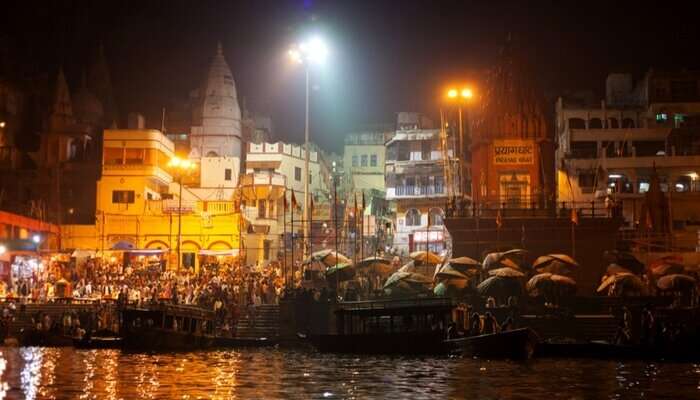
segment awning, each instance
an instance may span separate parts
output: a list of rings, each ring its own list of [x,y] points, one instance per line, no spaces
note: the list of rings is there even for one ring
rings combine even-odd
[[[230,249],[226,250],[200,250],[198,254],[202,256],[231,256],[236,257],[239,253],[239,249]]]
[[[92,250],[86,250],[76,249],[71,253],[71,257],[78,258],[94,258],[96,254],[96,251]]]

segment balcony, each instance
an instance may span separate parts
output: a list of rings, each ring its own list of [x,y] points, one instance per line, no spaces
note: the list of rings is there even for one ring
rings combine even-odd
[[[386,200],[403,199],[433,197],[445,197],[447,194],[444,185],[437,185],[433,186],[399,186],[387,188],[386,196]]]
[[[240,185],[244,197],[252,199],[269,198],[275,199],[280,198],[284,195],[286,186],[286,177],[278,173],[260,172],[262,173],[249,173],[241,176]]]
[[[105,163],[102,166],[103,175],[108,176],[153,176],[158,178],[164,182],[170,182],[174,179],[168,172],[157,165],[149,164],[139,164],[135,163],[131,164],[109,164]]]

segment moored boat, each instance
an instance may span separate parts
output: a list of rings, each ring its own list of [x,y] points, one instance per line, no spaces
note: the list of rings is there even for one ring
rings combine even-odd
[[[452,304],[449,298],[417,298],[415,299],[349,302],[339,303],[335,311],[336,325],[335,332],[311,336],[312,341],[319,351],[326,352],[376,354],[399,354],[403,355],[422,354],[446,354],[449,348],[444,341],[446,328],[451,320]]]
[[[214,327],[215,315],[212,311],[203,309],[198,307],[188,306],[159,304],[141,308],[129,307],[121,310],[122,316],[121,334],[124,348],[142,350],[187,350],[211,347],[215,345]]]
[[[20,343],[21,346],[53,347],[67,347],[73,345],[72,338],[61,333],[50,331],[42,331],[34,329],[29,329],[21,332]]]
[[[267,347],[274,346],[279,342],[276,340],[264,337],[256,338],[246,338],[234,337],[216,336],[214,346],[219,347],[227,348],[246,347]]]
[[[610,343],[602,341],[592,341],[590,342],[558,343],[545,342],[540,344],[537,349],[536,356],[546,358],[580,358],[626,360],[663,360],[686,361],[700,361],[700,351],[694,343],[667,345],[642,345],[636,344],[626,345]]]
[[[522,359],[528,359],[532,357],[538,345],[539,339],[536,333],[531,328],[522,328],[493,334],[487,334],[446,340],[445,342],[453,348],[464,355],[485,358],[499,358]]]
[[[80,349],[116,349],[122,347],[122,338],[117,336],[97,336],[87,337],[88,336],[80,338],[73,338],[73,347]]]

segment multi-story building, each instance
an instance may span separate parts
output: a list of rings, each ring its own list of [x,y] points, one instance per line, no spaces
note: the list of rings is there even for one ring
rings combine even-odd
[[[609,195],[623,206],[623,215],[629,225],[639,222],[642,199],[649,188],[650,179],[655,169],[659,177],[662,190],[672,197],[673,220],[682,225],[686,222],[700,223],[700,184],[697,177],[700,172],[700,73],[687,71],[669,72],[650,70],[635,86],[631,74],[610,74],[606,83],[606,99],[594,105],[579,99],[559,98],[556,104],[556,123],[558,146],[556,157],[559,202],[589,202],[599,200]]]
[[[384,219],[388,210],[386,199],[385,166],[386,162],[386,148],[385,143],[393,137],[395,131],[386,128],[372,131],[350,133],[345,138],[343,160],[345,177],[344,181],[347,200],[354,206],[354,200],[352,196],[365,197],[365,207],[362,211],[361,219],[362,237],[368,254],[375,250],[380,245],[377,241],[377,236],[383,236],[384,228]],[[350,227],[351,231],[355,232],[354,227]]]
[[[199,187],[189,187],[186,179],[176,179],[175,172],[168,167],[168,162],[175,156],[173,143],[158,130],[108,130],[104,131],[102,170],[101,179],[97,183],[96,223],[89,225],[62,225],[62,247],[69,249],[90,249],[103,251],[117,248],[130,251],[149,250],[160,250],[170,262],[171,267],[177,266],[177,251],[179,242],[182,255],[182,267],[198,269],[200,257],[210,254],[236,255],[240,248],[240,215],[231,199],[202,198]],[[199,175],[203,181],[207,181],[206,165]]]
[[[412,113],[399,113],[399,123],[395,134],[386,144],[386,200],[395,203],[394,236],[393,245],[396,250],[404,254],[419,249],[429,248],[433,251],[441,251],[445,248],[446,234],[443,224],[443,219],[449,196],[459,196],[457,174],[450,174],[450,167],[453,172],[457,166],[453,159],[453,143],[441,137],[441,129],[430,129],[424,118]],[[448,148],[442,147],[445,142]],[[445,155],[450,161],[448,165]]]
[[[262,263],[277,259],[284,250],[281,240],[285,233],[299,237],[303,234],[302,221],[302,213],[304,198],[304,184],[305,154],[304,147],[281,142],[275,143],[248,143],[246,158],[246,172],[241,178],[241,202],[244,217],[250,224],[245,240],[247,251],[247,263]],[[309,155],[309,190],[313,200],[314,209],[328,207],[330,175],[330,169],[317,150],[312,150]],[[291,196],[292,191],[300,209],[294,210],[294,222],[292,226]],[[284,205],[285,197],[288,204],[288,213],[284,216]],[[296,255],[301,256],[301,250],[297,250]],[[287,244],[291,246],[291,241],[287,239]],[[318,212],[314,211],[313,215],[318,216]]]

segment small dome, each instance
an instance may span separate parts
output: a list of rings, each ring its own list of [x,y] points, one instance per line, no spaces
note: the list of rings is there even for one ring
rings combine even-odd
[[[73,97],[73,112],[77,120],[80,122],[95,124],[101,121],[104,116],[104,111],[103,106],[99,99],[85,87],[80,87]]]

